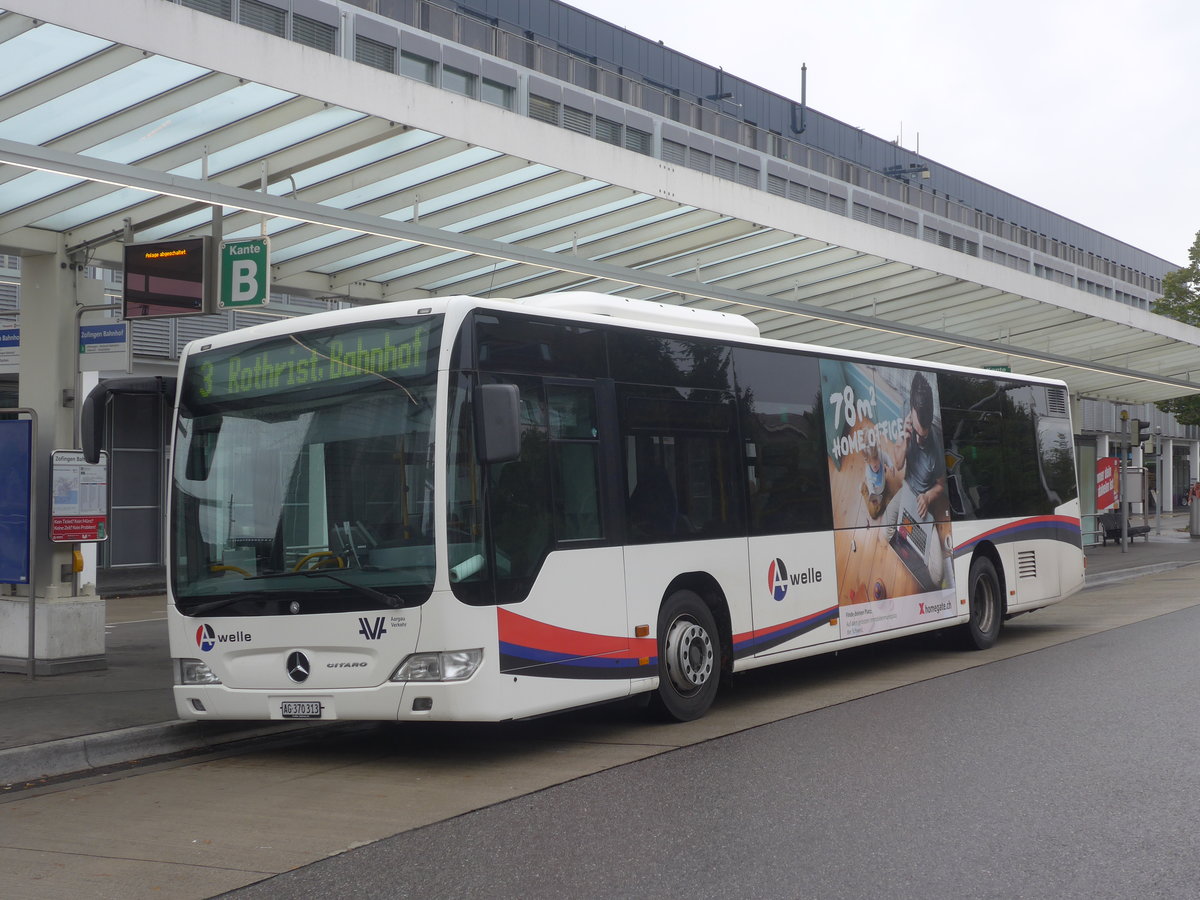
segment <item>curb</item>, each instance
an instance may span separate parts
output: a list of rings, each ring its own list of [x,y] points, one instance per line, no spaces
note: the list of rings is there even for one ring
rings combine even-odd
[[[139,726],[0,750],[0,787],[23,786],[33,782],[82,773],[107,767],[128,764],[177,753],[214,750],[236,743],[284,736],[307,730],[328,728],[334,723],[215,727],[195,722],[176,720],[158,724]]]
[[[1129,568],[1118,571],[1093,575],[1088,574],[1085,578],[1084,590],[1119,583],[1143,576],[1156,574],[1196,564],[1194,560],[1186,561],[1172,561]]]

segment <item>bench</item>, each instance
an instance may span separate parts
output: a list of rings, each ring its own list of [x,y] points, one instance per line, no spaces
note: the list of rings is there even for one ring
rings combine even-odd
[[[1109,512],[1101,514],[1098,518],[1100,528],[1102,535],[1102,544],[1106,546],[1108,538],[1119,542],[1121,538],[1121,519],[1118,513]],[[1131,545],[1135,537],[1142,536],[1147,543],[1150,530],[1149,525],[1135,525],[1130,522],[1127,527],[1127,535]]]

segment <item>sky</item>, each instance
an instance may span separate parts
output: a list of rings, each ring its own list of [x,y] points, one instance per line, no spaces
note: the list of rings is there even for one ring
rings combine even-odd
[[[808,64],[807,97],[809,107],[901,145],[920,154],[1181,266],[1200,228],[1200,3],[1193,0],[1008,0],[996,3],[965,0],[736,0],[565,0],[572,5],[768,89],[799,99],[801,62]]]

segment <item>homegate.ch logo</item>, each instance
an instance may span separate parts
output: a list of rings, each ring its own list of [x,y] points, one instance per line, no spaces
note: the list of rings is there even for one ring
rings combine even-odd
[[[208,624],[204,624],[198,627],[196,634],[196,642],[201,651],[206,652],[211,651],[217,643],[238,642],[248,642],[252,640],[251,634],[241,631],[223,634],[216,634],[212,626]]]
[[[358,621],[360,625],[359,632],[362,636],[368,640],[377,640],[388,632],[384,625],[385,619],[383,616],[374,618],[374,621],[367,617],[359,617]]]

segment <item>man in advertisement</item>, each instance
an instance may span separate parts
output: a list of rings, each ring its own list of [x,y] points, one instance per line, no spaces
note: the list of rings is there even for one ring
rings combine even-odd
[[[821,362],[835,533],[841,636],[849,637],[954,615],[953,571],[948,561],[949,511],[946,466],[935,374],[928,372],[831,360]]]
[[[939,499],[945,496],[946,489],[943,441],[939,423],[935,421],[933,392],[924,375],[918,371],[913,375],[909,397],[909,410],[905,418],[896,457],[897,464],[903,475],[903,486],[888,504],[883,517],[885,539],[895,547],[897,536],[897,526],[905,509],[915,512],[916,523],[927,523],[933,520],[932,510]],[[924,561],[929,574],[930,588],[940,586],[943,578],[944,554],[936,529],[929,525],[923,551]]]

